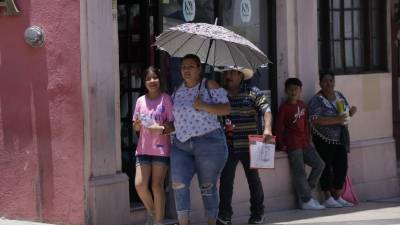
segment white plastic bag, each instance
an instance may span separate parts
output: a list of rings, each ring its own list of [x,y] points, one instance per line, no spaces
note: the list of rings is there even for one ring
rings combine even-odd
[[[275,144],[270,142],[268,143],[263,142],[263,136],[261,135],[250,135],[248,136],[249,140],[249,144],[250,164],[250,168],[259,169],[270,169],[274,168],[275,154]]]

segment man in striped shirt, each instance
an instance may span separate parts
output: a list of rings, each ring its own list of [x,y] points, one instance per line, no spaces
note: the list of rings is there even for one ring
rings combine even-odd
[[[253,134],[260,134],[258,127],[260,115],[261,114],[264,121],[264,128],[262,133],[266,141],[272,138],[271,123],[271,113],[267,98],[257,87],[250,85],[243,81],[252,78],[253,71],[248,69],[232,68],[228,68],[224,73],[225,89],[227,90],[229,101],[231,105],[231,114],[224,118],[229,154],[228,158],[220,178],[220,197],[219,214],[217,220],[217,224],[222,225],[227,225],[231,224],[231,218],[233,214],[231,203],[232,199],[234,181],[236,168],[239,161],[241,162],[244,168],[250,191],[251,215],[248,222],[250,224],[260,224],[264,222],[264,195],[262,186],[257,169],[250,169],[250,163],[248,135]]]

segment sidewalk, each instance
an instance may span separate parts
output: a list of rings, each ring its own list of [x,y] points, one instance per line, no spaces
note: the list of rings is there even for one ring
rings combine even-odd
[[[318,211],[306,210],[292,210],[272,212],[267,212],[265,224],[274,225],[284,225],[288,224],[303,225],[400,225],[400,197],[396,198],[364,202],[362,202],[354,207],[349,208],[327,209]],[[234,217],[232,221],[233,225],[247,225],[248,216],[244,216],[242,217]],[[206,225],[206,223],[199,223],[198,225]]]
[[[278,224],[317,225],[367,225],[371,224],[378,225],[389,225],[400,224],[400,197],[395,201],[388,202],[384,201],[363,202],[356,206],[351,208],[327,209],[319,212],[302,210],[293,210],[273,213],[269,216],[267,213],[267,224]],[[242,223],[247,220],[242,219]]]
[[[265,224],[274,225],[284,225],[288,224],[303,225],[400,225],[400,197],[373,201],[363,202],[356,206],[350,208],[328,209],[318,211],[304,210],[292,210],[272,212],[267,212]],[[51,225],[42,223],[24,221],[8,220],[0,217],[0,225]],[[248,218],[247,216],[233,217],[233,225],[246,225]],[[198,223],[192,225],[206,225],[206,223]]]
[[[48,224],[36,222],[27,221],[13,220],[9,220],[2,217],[0,217],[0,225],[54,225],[52,224]]]

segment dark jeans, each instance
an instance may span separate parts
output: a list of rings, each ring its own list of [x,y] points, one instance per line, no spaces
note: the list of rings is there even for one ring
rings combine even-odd
[[[264,214],[264,195],[262,186],[257,169],[250,169],[250,158],[248,152],[238,153],[232,153],[230,150],[229,154],[228,159],[222,172],[220,180],[220,188],[219,192],[220,196],[219,212],[219,216],[226,218],[231,218],[233,214],[232,206],[231,205],[232,201],[233,187],[236,169],[239,160],[242,164],[244,169],[248,184],[250,192],[250,201],[251,205],[250,210],[252,215],[260,215]]]
[[[291,170],[291,174],[294,187],[299,198],[304,202],[308,202],[311,198],[311,192],[316,186],[323,171],[325,164],[318,154],[312,146],[302,149],[296,149],[288,151],[288,156]],[[311,166],[311,171],[308,177],[305,170],[305,165]]]
[[[321,176],[320,181],[321,191],[330,191],[333,189],[339,190],[342,189],[347,173],[348,165],[346,148],[342,145],[330,144],[321,139],[318,135],[313,135],[313,141],[318,152],[321,157],[325,163],[325,168]]]

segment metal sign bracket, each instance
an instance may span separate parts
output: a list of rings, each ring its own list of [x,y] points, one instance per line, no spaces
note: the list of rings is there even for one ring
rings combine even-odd
[[[3,13],[7,16],[17,16],[21,15],[21,13],[15,3],[15,0],[0,0],[0,7],[5,7],[5,13]]]

